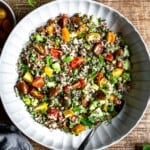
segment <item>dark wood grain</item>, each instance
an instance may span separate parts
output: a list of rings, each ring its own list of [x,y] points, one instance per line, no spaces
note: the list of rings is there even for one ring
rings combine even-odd
[[[114,8],[121,12],[124,16],[125,16],[134,24],[141,34],[148,46],[149,48],[150,46],[150,0],[96,0],[98,1]],[[150,106],[149,106],[146,112],[143,117],[143,118],[132,132],[127,136],[119,142],[107,149],[109,150],[131,150],[138,149],[137,147],[141,146],[144,143],[150,143]],[[7,1],[13,9],[15,13],[17,20],[18,21],[24,17],[27,14],[33,10],[33,8],[29,7],[26,0],[7,0]],[[0,122],[2,122],[12,124],[12,123],[5,112],[1,103],[0,104]],[[35,150],[46,150],[48,149],[30,140]],[[48,2],[50,2],[50,0],[38,0],[38,5],[37,7]]]

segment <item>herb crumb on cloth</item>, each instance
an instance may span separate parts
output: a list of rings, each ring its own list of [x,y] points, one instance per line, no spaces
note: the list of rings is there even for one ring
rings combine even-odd
[[[91,128],[105,121],[109,121],[120,112],[124,103],[124,99],[123,95],[129,86],[129,82],[131,81],[130,72],[131,68],[130,59],[130,55],[128,46],[123,39],[120,33],[115,33],[108,28],[106,22],[100,18],[96,18],[93,16],[88,16],[84,14],[76,14],[71,17],[65,14],[63,14],[55,18],[48,20],[46,24],[36,29],[36,31],[32,33],[26,47],[24,47],[20,55],[17,66],[18,66],[18,72],[19,76],[15,86],[21,98],[25,104],[28,110],[36,121],[51,129],[60,129],[66,132],[77,135],[86,129]]]

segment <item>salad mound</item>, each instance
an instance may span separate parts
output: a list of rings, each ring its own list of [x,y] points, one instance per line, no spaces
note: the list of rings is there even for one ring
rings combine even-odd
[[[66,132],[77,135],[88,128],[92,128],[98,124],[100,124],[105,121],[109,121],[120,112],[124,103],[123,96],[124,93],[127,89],[131,80],[130,73],[131,67],[129,58],[130,58],[129,48],[128,47],[120,33],[115,33],[108,28],[106,22],[100,18],[96,18],[93,16],[88,16],[84,14],[76,14],[71,17],[65,14],[63,14],[55,18],[48,20],[46,24],[36,29],[30,36],[30,38],[20,55],[17,66],[19,76],[15,86],[18,93],[25,104],[27,109],[36,121],[51,129],[60,129]]]

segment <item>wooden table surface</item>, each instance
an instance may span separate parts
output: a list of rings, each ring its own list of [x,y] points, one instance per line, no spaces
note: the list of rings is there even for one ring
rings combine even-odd
[[[132,22],[140,32],[147,44],[150,49],[150,0],[96,0],[98,1],[114,8],[118,10]],[[122,140],[116,144],[107,149],[109,150],[135,150],[144,143],[150,143],[150,106],[149,106],[141,121],[140,122],[132,132]],[[27,14],[33,10],[33,8],[32,8],[28,5],[26,0],[6,0],[14,10],[17,20],[18,21],[22,18]],[[0,104],[0,122],[11,124],[13,123],[9,120],[9,119],[4,110],[1,103]],[[33,145],[34,150],[46,150],[48,149],[30,140],[32,145]],[[51,0],[36,0],[38,1],[38,5],[37,7],[41,5],[50,1]]]

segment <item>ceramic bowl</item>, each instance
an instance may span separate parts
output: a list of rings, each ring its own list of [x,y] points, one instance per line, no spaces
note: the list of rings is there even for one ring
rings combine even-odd
[[[70,16],[76,13],[83,13],[88,15],[92,15],[105,19],[110,29],[116,32],[121,32],[126,40],[131,50],[132,75],[132,79],[131,88],[125,96],[125,104],[121,112],[114,118],[110,124],[104,123],[99,127],[89,143],[86,148],[87,150],[100,149],[106,148],[111,145],[118,141],[127,135],[135,126],[141,118],[148,104],[150,93],[150,55],[145,43],[139,33],[130,21],[117,11],[107,6],[97,2],[89,0],[58,0],[46,4],[36,9],[25,17],[15,28],[9,37],[3,49],[0,61],[0,93],[3,105],[8,115],[15,125],[26,135],[35,141],[47,147],[52,149],[63,150],[73,150],[77,149],[88,133],[90,131],[88,130],[82,133],[78,136],[71,135],[58,130],[51,130],[35,122],[27,111],[21,99],[17,97],[14,91],[14,86],[18,77],[16,64],[23,47],[24,47],[29,38],[29,35],[38,27],[46,22],[50,18],[54,18],[62,13],[66,13]]]

